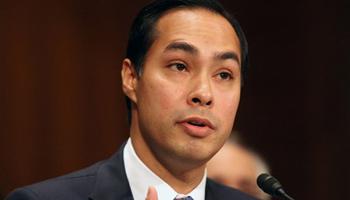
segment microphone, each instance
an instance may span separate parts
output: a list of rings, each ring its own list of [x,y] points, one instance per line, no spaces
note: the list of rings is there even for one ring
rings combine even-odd
[[[268,174],[262,173],[264,174],[260,174],[257,179],[257,184],[259,187],[261,189],[266,193],[274,197],[285,200],[295,200],[287,194],[283,189],[282,186],[277,179],[272,176]]]

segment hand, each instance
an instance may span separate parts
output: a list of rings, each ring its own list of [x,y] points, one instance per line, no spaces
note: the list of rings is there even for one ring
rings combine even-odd
[[[146,200],[158,200],[157,192],[155,188],[151,186],[152,187],[149,187],[147,194]]]

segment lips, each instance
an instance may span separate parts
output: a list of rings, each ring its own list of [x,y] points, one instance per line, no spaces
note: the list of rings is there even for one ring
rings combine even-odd
[[[189,117],[191,118],[186,118],[186,119],[182,121],[182,123],[184,122],[194,126],[203,127],[207,126],[208,127],[211,129],[215,129],[214,128],[212,124],[208,119],[196,117]]]
[[[191,118],[186,118],[186,119],[179,122],[179,123],[184,129],[186,133],[187,133],[191,136],[198,137],[205,137],[209,135],[215,128],[211,122],[207,119],[198,117],[189,117]]]

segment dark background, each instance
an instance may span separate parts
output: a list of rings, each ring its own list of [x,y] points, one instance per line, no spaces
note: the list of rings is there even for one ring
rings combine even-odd
[[[147,1],[131,1],[127,4],[114,0],[87,1],[71,0],[23,1],[0,0],[0,192],[3,196],[16,187],[63,174],[83,167],[110,156],[128,136],[128,129],[120,79],[120,68],[126,45],[127,33],[133,18],[137,12]],[[350,41],[350,18],[349,1],[314,0],[294,1],[251,1],[247,0],[231,1],[221,1],[239,20],[246,33],[250,47],[250,66],[249,75],[244,87],[236,127],[251,146],[263,155],[270,165],[274,174],[297,200],[310,199],[320,200],[333,199],[350,199],[350,164],[348,143],[350,139],[350,69],[349,49]]]

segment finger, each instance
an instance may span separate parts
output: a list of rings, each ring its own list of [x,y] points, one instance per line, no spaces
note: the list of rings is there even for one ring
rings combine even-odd
[[[150,186],[148,190],[146,200],[158,200],[157,192],[155,188],[151,186]]]

